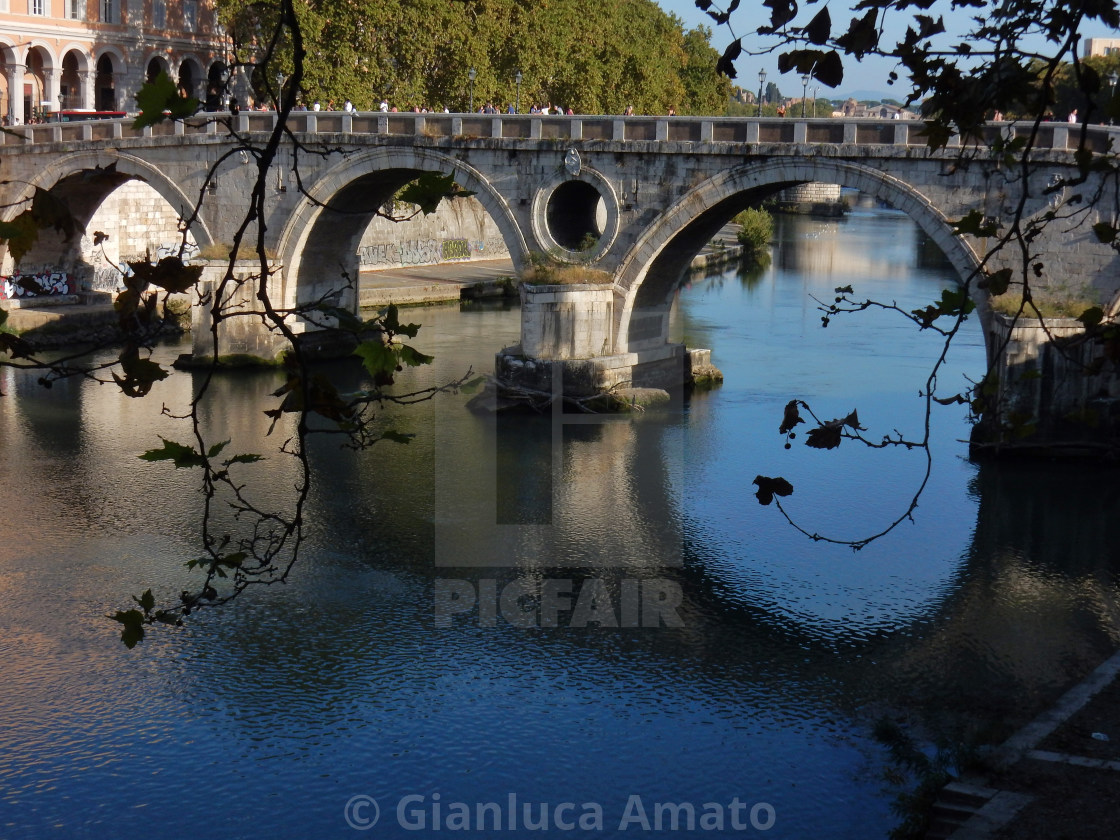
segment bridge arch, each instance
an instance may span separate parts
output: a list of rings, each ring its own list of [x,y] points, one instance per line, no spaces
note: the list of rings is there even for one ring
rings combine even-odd
[[[341,274],[333,267],[338,266],[357,282],[359,266],[358,251],[362,235],[376,210],[401,187],[427,171],[453,175],[456,183],[472,192],[499,229],[517,269],[523,269],[529,248],[507,201],[482,173],[465,162],[438,151],[423,148],[393,147],[375,149],[352,156],[325,172],[308,190],[288,219],[278,241],[278,250],[285,269],[283,299],[288,307],[337,291]],[[356,299],[343,302],[356,308]]]
[[[97,209],[114,190],[130,180],[142,180],[158,193],[180,219],[186,219],[193,213],[194,203],[186,193],[157,167],[135,156],[112,150],[71,154],[50,164],[30,179],[16,203],[4,209],[0,216],[3,221],[10,221],[26,208],[38,188],[50,192],[66,202],[69,209],[83,225],[88,225]],[[34,251],[53,255],[64,254],[72,260],[80,245],[78,241],[63,242],[50,236],[43,230]],[[199,217],[190,225],[190,232],[199,246],[213,243],[213,238],[205,222]],[[30,264],[35,258],[34,252],[26,258]],[[4,263],[9,261],[5,252]]]
[[[642,349],[644,341],[664,341],[664,329],[667,325],[667,307],[690,260],[735,213],[789,187],[808,182],[836,183],[857,189],[886,202],[906,214],[941,248],[963,285],[981,265],[978,256],[962,238],[954,234],[948,218],[921,193],[906,182],[868,166],[818,157],[805,157],[797,160],[750,162],[720,174],[696,186],[655,219],[624,256],[616,274],[616,296],[621,298],[616,325],[616,353]],[[985,292],[970,286],[987,342],[991,312]],[[662,319],[656,338],[648,323],[633,330],[634,317],[643,311]]]

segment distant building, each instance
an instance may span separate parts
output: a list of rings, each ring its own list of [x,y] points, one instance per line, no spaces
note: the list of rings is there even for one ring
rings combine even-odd
[[[1089,38],[1084,41],[1084,48],[1083,57],[1104,56],[1120,53],[1120,38]]]
[[[221,108],[227,77],[228,40],[218,25],[212,0],[0,0],[0,112],[10,124],[28,122],[52,111],[77,109],[135,111],[135,95],[143,82],[165,70],[186,96],[194,96],[211,109]]]
[[[839,111],[833,113],[844,117],[853,118],[900,119],[910,120],[919,118],[917,114],[904,108],[886,103],[868,104],[861,103],[850,97],[840,107]]]

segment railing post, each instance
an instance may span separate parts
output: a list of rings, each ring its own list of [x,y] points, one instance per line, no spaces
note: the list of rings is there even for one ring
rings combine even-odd
[[[491,121],[491,138],[498,138],[502,137],[502,125],[503,121],[500,116],[496,116]]]
[[[900,120],[895,126],[893,141],[894,145],[900,145],[904,146],[908,145],[909,139],[909,126]]]
[[[346,112],[342,116],[341,127],[342,133],[349,134],[353,132],[353,117],[352,113]]]
[[[712,142],[714,134],[714,122],[711,120],[702,120],[700,124],[700,142]]]
[[[572,119],[570,122],[570,139],[574,141],[583,139],[583,121],[579,119]]]
[[[1069,131],[1068,126],[1064,125],[1056,125],[1053,131],[1051,148],[1061,150],[1066,150],[1068,145]]]
[[[530,139],[541,139],[542,135],[542,120],[538,118],[531,120]]]
[[[752,120],[747,125],[746,138],[746,142],[756,144],[759,142],[760,134],[760,123],[756,120]]]
[[[856,144],[858,137],[857,133],[858,127],[856,123],[852,122],[845,122],[843,126],[843,142],[846,144]]]
[[[453,117],[451,121],[451,132],[452,136],[463,136],[463,122],[462,117]],[[383,133],[388,133],[388,118],[382,118],[384,121],[384,127],[379,119],[379,130]]]
[[[805,122],[799,121],[794,123],[794,143],[803,145],[807,143],[807,123]]]
[[[612,121],[612,140],[617,141],[625,140],[626,134],[626,121],[621,119],[616,119]]]
[[[656,125],[655,137],[657,141],[664,141],[668,140],[668,120],[663,118],[657,120]]]

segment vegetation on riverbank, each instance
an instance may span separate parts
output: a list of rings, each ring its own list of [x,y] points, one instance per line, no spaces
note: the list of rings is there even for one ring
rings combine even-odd
[[[761,208],[748,208],[735,216],[732,221],[740,227],[736,237],[742,249],[741,259],[743,263],[754,265],[766,264],[769,260],[769,247],[774,237],[774,224],[772,215],[766,210]]]

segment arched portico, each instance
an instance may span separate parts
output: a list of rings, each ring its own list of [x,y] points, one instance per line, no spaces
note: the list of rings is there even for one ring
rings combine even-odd
[[[336,292],[343,286],[343,272],[356,284],[359,267],[358,251],[362,235],[375,213],[398,189],[427,171],[453,175],[458,186],[473,193],[498,228],[518,270],[524,266],[529,248],[507,201],[482,173],[464,162],[434,150],[417,148],[394,148],[369,151],[350,158],[323,174],[310,189],[290,217],[280,237],[278,248],[284,267],[284,302],[289,307]],[[353,307],[353,288],[341,304]]]
[[[89,56],[78,44],[70,44],[63,50],[59,86],[59,110],[90,108],[92,103],[87,83],[91,76]]]
[[[886,202],[910,216],[920,228],[942,250],[963,284],[973,278],[980,265],[980,258],[966,241],[954,234],[948,217],[912,186],[875,168],[827,158],[808,157],[798,160],[752,162],[726,171],[696,186],[655,219],[624,256],[616,273],[615,353],[633,352],[665,344],[668,333],[668,307],[692,257],[738,212],[796,184],[810,182],[834,183],[851,187]],[[969,286],[988,342],[990,310],[987,295],[972,282]]]

